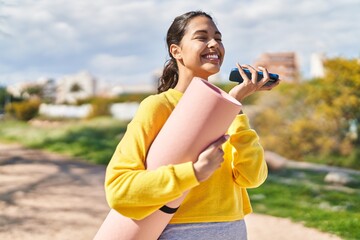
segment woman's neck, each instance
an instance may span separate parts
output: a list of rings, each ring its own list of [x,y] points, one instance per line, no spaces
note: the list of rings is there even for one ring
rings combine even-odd
[[[176,90],[184,93],[187,88],[189,85],[191,81],[192,80],[188,81],[185,81],[187,82],[181,81],[179,80],[177,84],[174,89],[176,89]]]
[[[181,92],[185,92],[185,91],[191,82],[194,77],[197,77],[192,74],[179,74],[179,77],[178,82],[174,89],[175,89]]]

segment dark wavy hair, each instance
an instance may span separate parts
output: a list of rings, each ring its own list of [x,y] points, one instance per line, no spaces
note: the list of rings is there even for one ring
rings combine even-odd
[[[173,44],[179,45],[185,33],[187,26],[191,19],[198,16],[204,16],[212,20],[212,17],[208,14],[202,11],[192,11],[181,15],[175,18],[168,30],[166,40],[168,53],[170,58],[165,63],[162,75],[159,79],[158,88],[158,93],[164,92],[170,88],[174,88],[178,81],[178,67],[175,59],[170,52],[170,46]]]

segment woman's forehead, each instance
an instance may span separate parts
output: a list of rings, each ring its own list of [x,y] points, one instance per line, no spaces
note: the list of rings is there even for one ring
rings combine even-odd
[[[207,17],[203,16],[199,16],[190,20],[187,27],[186,28],[186,33],[194,34],[197,32],[214,32],[220,34],[221,34],[217,27],[213,21]]]

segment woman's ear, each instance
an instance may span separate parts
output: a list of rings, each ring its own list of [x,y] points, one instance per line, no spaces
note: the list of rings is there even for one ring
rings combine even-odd
[[[171,44],[169,49],[172,56],[177,60],[181,60],[182,58],[181,54],[181,50],[180,46],[179,46],[175,44]]]

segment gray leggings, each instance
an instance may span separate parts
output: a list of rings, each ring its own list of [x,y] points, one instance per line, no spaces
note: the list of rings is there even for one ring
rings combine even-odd
[[[238,220],[240,221],[226,222],[220,222],[200,223],[178,224],[169,224],[165,229],[161,235],[158,240],[220,240],[247,240],[247,236],[246,225],[244,220]]]

